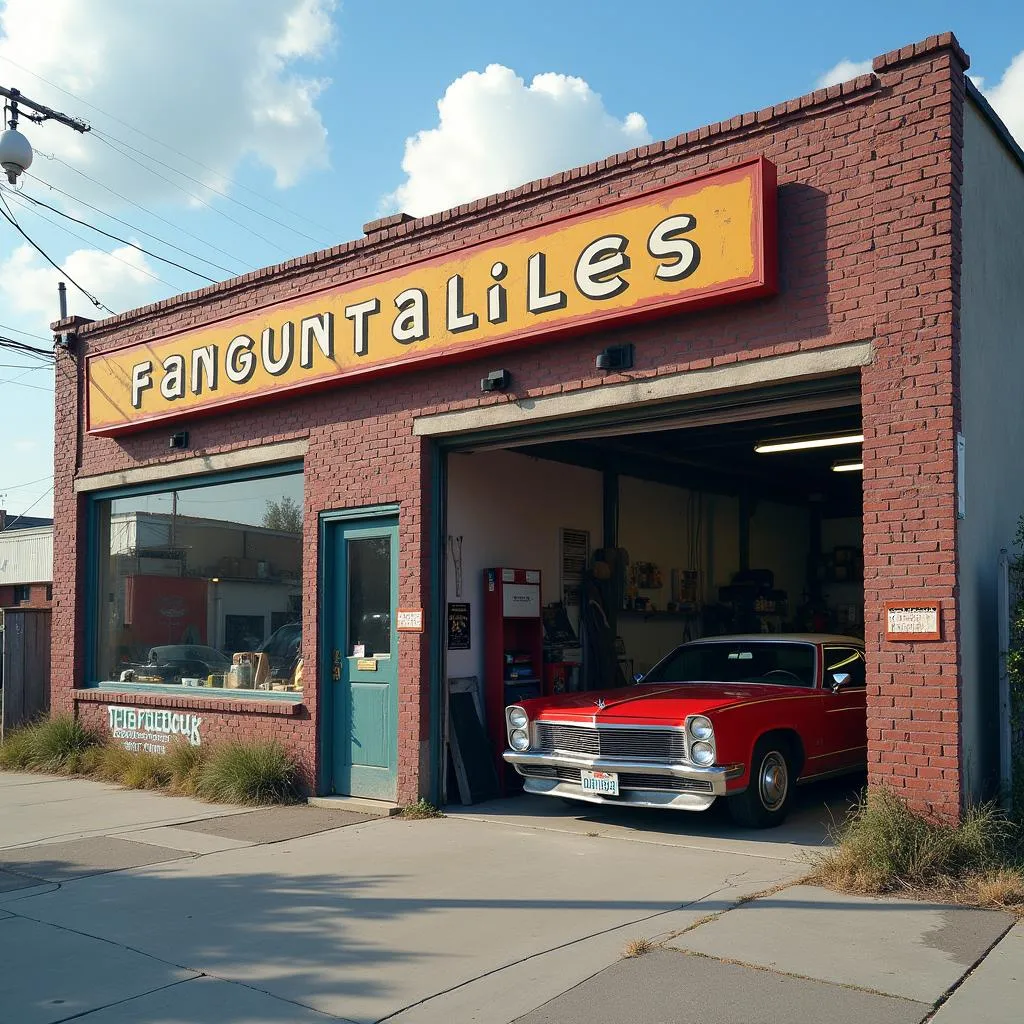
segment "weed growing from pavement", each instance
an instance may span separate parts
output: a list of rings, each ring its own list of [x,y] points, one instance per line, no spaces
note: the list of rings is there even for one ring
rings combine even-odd
[[[435,806],[424,798],[421,798],[415,802],[404,806],[401,811],[401,817],[411,820],[417,820],[444,817],[444,814]]]
[[[626,946],[623,953],[624,958],[636,958],[644,955],[650,952],[654,948],[653,944],[649,939],[640,937],[632,939]]]
[[[912,811],[898,795],[881,786],[863,797],[846,823],[835,833],[836,847],[817,856],[811,881],[843,891],[867,894],[913,893],[958,903],[1024,912],[1024,830],[992,804],[968,808],[957,824],[931,820]]]
[[[200,748],[181,741],[173,743],[166,754],[127,750],[104,739],[69,716],[61,715],[12,731],[0,745],[0,769],[47,772],[89,777],[135,789],[156,789],[201,797],[210,801],[255,805],[290,803],[298,798],[297,767],[293,758],[277,741],[237,742]]]

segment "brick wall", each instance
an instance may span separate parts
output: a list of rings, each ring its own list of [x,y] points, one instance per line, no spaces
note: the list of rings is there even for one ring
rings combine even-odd
[[[69,708],[83,671],[83,574],[74,570],[84,550],[84,501],[74,494],[73,477],[306,437],[304,655],[312,667],[321,653],[316,625],[317,516],[321,510],[394,502],[400,505],[401,605],[429,608],[430,448],[410,432],[415,415],[508,401],[509,395],[480,396],[480,373],[500,365],[512,371],[516,399],[565,392],[625,379],[595,372],[594,353],[624,333],[611,331],[542,343],[473,362],[424,369],[190,422],[191,451],[182,455],[166,450],[167,427],[117,438],[83,436],[79,418],[82,353],[138,342],[407,261],[456,250],[478,241],[762,154],[776,164],[779,178],[780,295],[738,306],[667,318],[627,330],[637,349],[633,379],[874,338],[875,362],[864,371],[866,622],[870,681],[869,712],[872,781],[897,785],[919,805],[950,813],[959,805],[955,534],[953,520],[953,439],[957,420],[955,366],[960,120],[966,59],[948,34],[879,58],[875,74],[742,116],[417,221],[390,218],[369,226],[366,238],[86,328],[77,355],[59,354],[56,425],[54,703]],[[424,635],[402,634],[400,641],[399,799],[410,800],[424,789],[423,746],[429,736],[429,620]],[[910,595],[944,600],[946,641],[928,646],[882,644],[882,601]],[[288,736],[315,775],[316,672],[309,671],[304,716]],[[277,730],[281,723],[258,716],[230,715],[235,731]]]
[[[51,606],[50,589],[50,584],[44,582],[31,584],[13,585],[0,585],[0,608],[28,607],[33,608],[47,608]],[[27,599],[18,595],[23,586],[28,586],[29,594]]]

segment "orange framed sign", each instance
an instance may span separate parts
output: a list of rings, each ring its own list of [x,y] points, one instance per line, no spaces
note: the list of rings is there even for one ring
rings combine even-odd
[[[423,363],[476,357],[496,348],[572,335],[596,327],[773,294],[776,290],[776,173],[772,163],[760,158],[472,246],[203,325],[191,330],[87,357],[87,429],[94,434],[111,434],[294,393],[397,372],[412,372]]]
[[[885,603],[885,639],[889,641],[941,641],[941,602],[890,601]]]

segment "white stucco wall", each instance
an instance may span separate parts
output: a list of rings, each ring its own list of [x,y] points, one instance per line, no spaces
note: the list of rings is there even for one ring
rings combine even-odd
[[[1000,548],[1012,548],[1018,518],[1024,511],[1024,170],[986,117],[969,98],[965,109],[961,310],[961,387],[962,431],[966,440],[966,516],[958,526],[963,743],[968,795],[978,798],[998,779],[998,669],[997,564]]]

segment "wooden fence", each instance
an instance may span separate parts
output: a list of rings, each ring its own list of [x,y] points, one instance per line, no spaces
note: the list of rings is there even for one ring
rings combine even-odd
[[[0,612],[3,617],[1,674],[2,688],[2,714],[0,718],[0,735],[48,711],[50,706],[51,609],[16,608]]]

